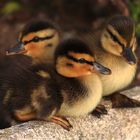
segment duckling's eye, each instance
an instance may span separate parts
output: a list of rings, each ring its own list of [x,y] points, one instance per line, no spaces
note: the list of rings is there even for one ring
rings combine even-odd
[[[35,36],[32,40],[33,42],[37,42],[41,39],[40,38],[36,36],[36,38]]]
[[[81,58],[77,60],[79,61],[77,62],[82,63],[86,63],[86,60],[83,58]]]

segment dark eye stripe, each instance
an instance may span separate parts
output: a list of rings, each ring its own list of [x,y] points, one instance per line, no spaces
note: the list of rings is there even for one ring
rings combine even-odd
[[[119,40],[117,37],[118,36],[115,36],[107,27],[107,31],[113,40],[113,41],[118,43],[123,49],[124,47],[124,46]]]
[[[38,41],[34,40],[34,38],[28,41],[25,41],[24,44],[25,45],[31,42],[37,42],[42,41],[53,38],[54,37],[54,33],[53,35],[45,37],[38,37]]]
[[[91,65],[93,65],[93,62],[85,60],[83,61],[79,61],[81,60],[77,59],[70,55],[67,55],[65,56],[75,62],[83,64],[85,63]]]
[[[79,60],[69,55],[66,55],[67,58],[75,62],[79,62],[77,61]]]

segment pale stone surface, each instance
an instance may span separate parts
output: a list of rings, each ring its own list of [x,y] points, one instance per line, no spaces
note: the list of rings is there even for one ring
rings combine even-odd
[[[51,123],[35,121],[24,123],[20,125],[17,125],[7,129],[1,130],[0,131],[0,140],[25,140],[23,139],[30,140],[140,140],[140,108],[130,109],[111,109],[110,102],[104,102],[107,107],[108,111],[108,115],[104,116],[100,119],[94,117],[90,115],[84,117],[78,118],[68,118],[72,125],[73,125],[73,130],[72,128],[69,132],[65,130],[59,126],[55,124]],[[136,87],[132,89],[124,92],[124,94],[126,94],[136,99],[140,100],[140,87]]]

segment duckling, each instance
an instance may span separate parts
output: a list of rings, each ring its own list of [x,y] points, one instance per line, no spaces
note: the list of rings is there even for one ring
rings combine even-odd
[[[4,115],[10,116],[7,120],[8,126],[11,125],[12,120],[20,121],[21,122],[28,121],[33,119],[51,121],[57,123],[69,131],[72,126],[64,117],[69,116],[78,116],[85,115],[89,113],[96,107],[100,100],[102,96],[102,87],[101,82],[96,72],[97,71],[104,74],[110,74],[110,70],[95,61],[92,53],[85,43],[81,42],[82,41],[71,39],[73,40],[68,40],[60,44],[57,49],[55,55],[55,66],[47,64],[37,64],[32,66],[25,69],[23,65],[27,63],[27,61],[22,63],[23,67],[16,66],[15,69],[16,73],[11,74],[11,71],[4,71],[6,72],[3,76],[4,68],[0,72],[0,88],[1,96],[0,100],[1,106],[2,111],[5,111]],[[5,60],[5,62],[2,61],[4,65],[10,62]],[[15,54],[13,57],[17,57]],[[92,78],[89,77],[92,76]],[[4,125],[7,126],[7,124]]]
[[[65,128],[66,130],[70,130],[71,126],[69,122],[64,118],[59,117],[55,116],[56,113],[59,109],[61,105],[63,100],[63,95],[62,97],[60,89],[59,87],[55,81],[53,74],[54,74],[52,65],[47,64],[45,73],[42,69],[41,71],[41,64],[39,65],[32,65],[28,66],[27,64],[29,61],[25,58],[26,59],[21,59],[21,55],[14,55],[12,56],[7,56],[9,57],[4,56],[4,60],[3,62],[1,58],[0,65],[1,65],[0,74],[0,108],[1,113],[0,122],[0,128],[6,128],[11,126],[13,121],[19,122],[23,122],[31,120],[39,120],[50,121],[58,124]],[[34,73],[33,66],[39,69],[40,67],[40,70],[35,72]],[[17,63],[11,63],[15,61],[19,61]],[[21,63],[22,61],[22,67],[21,65],[20,61]],[[9,68],[8,64],[10,64]],[[50,71],[47,69],[48,67]],[[11,67],[13,65],[12,64],[15,66]]]
[[[62,28],[55,23],[53,23],[49,21],[33,21],[24,26],[23,30],[20,32],[19,37],[17,40],[19,42],[14,46],[6,50],[6,55],[22,54],[24,55],[31,56],[29,57],[33,58],[33,63],[40,63],[45,62],[46,64],[46,61],[53,62],[54,60],[54,53],[55,49],[61,41],[74,36],[77,34],[78,30],[68,29],[70,30],[65,30],[65,27]]]
[[[107,96],[112,94],[112,99],[113,107],[136,107],[140,106],[140,102],[129,98],[121,94],[115,93],[117,94],[112,93],[117,92],[123,89],[129,85],[131,83],[135,76],[137,65],[137,58],[135,54],[135,52],[137,44],[136,42],[135,27],[134,21],[129,17],[119,15],[112,18],[111,18],[104,29],[101,33],[94,34],[91,32],[87,33],[86,35],[82,35],[82,39],[89,43],[92,47],[91,47],[97,57],[97,61],[102,64],[111,69],[112,73],[110,76],[100,75],[101,80],[103,85],[103,96]]]
[[[95,61],[95,57],[93,52],[90,49],[88,45],[81,41],[77,39],[72,38],[65,41],[64,41],[56,48],[55,57],[56,58],[55,64],[57,73],[61,75],[61,78],[58,78],[58,82],[61,87],[62,94],[64,100],[58,113],[59,114],[63,116],[80,116],[85,115],[89,113],[94,109],[95,109],[99,102],[100,102],[102,95],[102,85],[99,77],[98,76],[97,71],[100,73],[105,74],[109,74],[111,73],[110,69],[107,68]]]
[[[25,25],[25,26],[19,35],[18,42],[16,46],[7,50],[6,53],[7,55],[18,54],[22,54],[33,57],[34,63],[50,61],[52,60],[54,55],[54,51],[60,40],[60,33],[58,27],[56,27],[56,25],[48,21],[33,21]]]

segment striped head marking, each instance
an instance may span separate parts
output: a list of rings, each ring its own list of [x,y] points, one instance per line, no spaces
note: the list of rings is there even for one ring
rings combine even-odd
[[[136,41],[135,30],[135,26],[134,22],[130,17],[122,16],[115,16],[109,21],[105,29],[102,34],[101,39],[102,47],[108,52],[115,55],[123,57],[127,62],[131,64],[135,64],[136,63],[136,59],[134,51],[135,51],[136,47]]]
[[[64,42],[57,47],[56,54],[56,69],[58,73],[64,76],[69,77],[78,77],[91,74],[97,71],[103,74],[110,74],[110,70],[106,68],[100,64],[95,61],[95,58],[93,53],[92,52],[85,43],[79,40],[74,39],[72,40],[68,40],[65,42]]]

